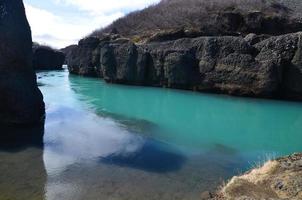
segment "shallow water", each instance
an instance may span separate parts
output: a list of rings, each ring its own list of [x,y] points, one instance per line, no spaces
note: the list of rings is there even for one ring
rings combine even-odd
[[[156,88],[136,87],[105,84],[102,80],[69,75],[65,70],[58,72],[38,72],[38,81],[45,98],[47,113],[44,138],[44,147],[34,145],[17,149],[0,149],[0,199],[44,199],[48,200],[107,199],[129,200],[154,199],[200,199],[200,194],[206,190],[212,190],[232,176],[246,170],[269,157],[284,155],[302,150],[302,103],[249,99]]]

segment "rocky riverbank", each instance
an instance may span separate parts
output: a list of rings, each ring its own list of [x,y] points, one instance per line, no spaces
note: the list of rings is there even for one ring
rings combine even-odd
[[[114,83],[186,89],[190,90],[222,93],[241,96],[276,98],[302,100],[302,47],[301,32],[282,35],[276,36],[249,34],[245,37],[237,36],[205,36],[194,38],[183,38],[175,40],[160,42],[149,42],[141,44],[137,44],[128,39],[113,35],[108,35],[103,38],[88,37],[80,41],[78,45],[74,45],[63,50],[67,56],[66,60],[70,73],[86,76],[92,76],[104,78],[109,83]]]
[[[261,200],[259,199],[268,200],[302,200],[302,154],[300,153],[270,161],[266,162],[263,166],[252,170],[242,175],[237,177],[233,177],[230,182],[225,185],[212,200]],[[209,199],[205,197],[204,199]]]
[[[103,78],[109,83],[113,83],[185,89],[206,92],[211,92],[242,96],[296,100],[302,100],[302,60],[301,45],[302,17],[298,10],[302,5],[297,1],[253,1],[230,1],[220,2],[214,5],[206,1],[191,0],[185,3],[177,0],[162,1],[158,4],[137,12],[132,13],[114,22],[109,26],[94,32],[89,36],[79,41],[78,45],[69,46],[62,50],[65,54],[70,73],[86,76],[90,76]],[[167,9],[171,13],[179,13],[178,19],[167,14]],[[153,29],[147,27],[159,27]],[[161,23],[153,19],[158,19]]]

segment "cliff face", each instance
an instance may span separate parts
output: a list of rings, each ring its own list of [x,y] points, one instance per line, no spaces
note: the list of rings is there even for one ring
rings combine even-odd
[[[83,40],[78,46],[74,46],[67,59],[67,64],[71,73],[90,76],[100,76],[110,83],[115,83],[139,85],[165,87],[214,92],[243,96],[247,96],[291,99],[302,100],[302,58],[301,52],[302,44],[301,40],[302,34],[301,32],[277,36],[270,36],[250,34],[245,37],[226,36],[210,37],[184,38],[172,41],[158,42],[151,42],[143,44],[136,44],[127,39],[119,38],[106,38],[99,40],[95,38],[86,39],[86,41],[94,40],[93,46]]]
[[[73,45],[61,50],[66,54],[66,64],[68,64],[68,68],[71,73],[78,74],[84,76],[93,76],[91,77],[97,76],[97,71],[94,69],[99,66],[100,61],[99,60],[98,46],[100,42],[101,41],[97,38],[88,38],[80,40],[78,45]]]
[[[49,47],[44,46],[34,45],[32,49],[33,51],[33,68],[36,70],[61,70],[65,60],[65,56],[63,52],[52,49]]]
[[[0,123],[9,124],[33,124],[43,121],[44,113],[44,104],[42,95],[37,86],[35,74],[32,67],[32,46],[31,31],[25,15],[25,12],[22,0],[1,0],[0,3],[0,95]]]

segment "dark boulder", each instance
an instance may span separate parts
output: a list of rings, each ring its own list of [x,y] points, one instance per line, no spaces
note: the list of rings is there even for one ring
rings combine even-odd
[[[42,122],[44,118],[44,104],[42,95],[37,86],[36,77],[32,65],[32,44],[31,31],[25,15],[24,5],[23,5],[22,0],[1,0],[0,3],[0,95],[0,123],[5,124],[27,125]]]
[[[272,74],[275,78],[275,82],[274,85],[276,85],[278,89],[277,91],[277,95],[285,98],[302,100],[302,58],[301,53],[302,43],[301,41],[302,33],[297,33],[295,34],[289,34],[280,36],[272,37],[257,44],[255,46],[260,52],[256,58],[261,61],[268,71],[268,69],[272,69]]]
[[[33,48],[33,66],[35,70],[58,70],[63,69],[62,67],[64,63],[65,59],[65,55],[63,52],[53,49],[49,47],[45,46],[34,45]]]
[[[137,77],[139,76],[137,61],[138,61],[138,50],[136,45],[129,41],[120,40],[113,43],[107,44],[102,45],[101,50],[101,69],[103,72],[104,79],[110,82],[122,83],[135,84],[139,84],[139,80],[144,78]]]
[[[198,66],[198,61],[192,53],[188,51],[183,51],[185,52],[174,52],[169,54],[165,57],[164,64],[164,74],[165,80],[164,82],[166,83],[167,87],[178,88],[188,89],[192,89],[197,82]]]

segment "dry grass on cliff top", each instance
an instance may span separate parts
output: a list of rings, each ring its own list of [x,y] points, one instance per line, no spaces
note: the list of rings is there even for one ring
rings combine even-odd
[[[235,10],[244,13],[251,11],[259,11],[272,14],[273,15],[281,15],[286,14],[290,17],[300,17],[302,8],[302,0],[163,0],[159,3],[151,6],[140,11],[133,12],[115,21],[110,25],[95,31],[90,36],[99,36],[112,30],[115,29],[122,35],[127,37],[137,35],[141,35],[147,32],[157,32],[161,30],[165,30],[183,28],[194,28],[199,27],[204,23],[211,23],[209,17],[209,13],[228,11],[233,11]]]
[[[266,162],[263,166],[256,168],[243,175],[234,177],[225,185],[221,189],[217,196],[213,199],[220,200],[242,200],[276,199],[281,200],[281,199],[292,200],[302,200],[302,154],[295,154],[290,156],[274,160],[270,160]]]

